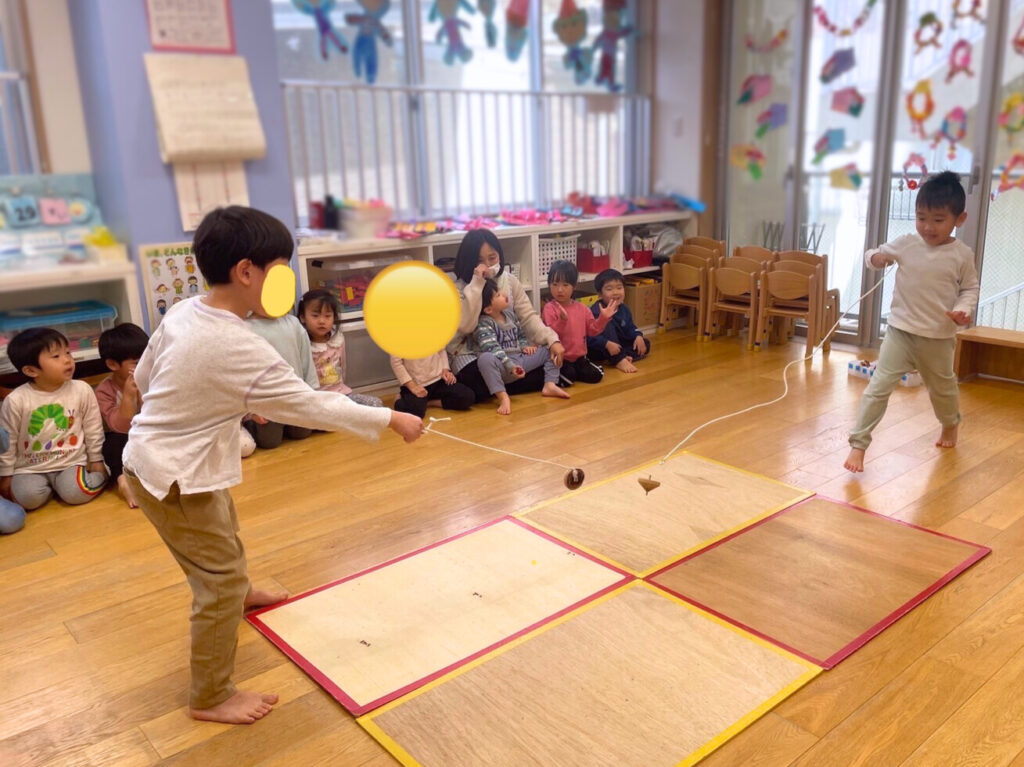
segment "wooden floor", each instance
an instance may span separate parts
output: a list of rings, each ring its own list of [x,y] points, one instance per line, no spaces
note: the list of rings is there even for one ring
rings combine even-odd
[[[963,431],[959,448],[941,452],[932,445],[938,429],[924,390],[897,389],[874,441],[865,474],[852,478],[842,470],[846,438],[864,382],[845,375],[851,355],[834,349],[829,359],[792,370],[792,395],[783,402],[699,432],[687,448],[701,455],[993,547],[993,553],[836,668],[820,676],[706,760],[704,765],[1024,765],[1024,434],[1024,386],[987,381],[962,386]],[[171,764],[388,765],[394,762],[345,711],[254,630],[242,625],[236,677],[246,687],[279,692],[283,701],[267,719],[248,728],[192,723],[186,716],[189,593],[178,568],[141,515],[109,495],[77,509],[52,505],[31,515],[25,531],[0,539],[0,765],[126,765]],[[307,590],[551,497],[563,490],[561,472],[430,436],[409,447],[390,434],[374,445],[345,436],[322,435],[247,459],[236,498],[253,579],[259,584],[280,584],[295,592]],[[514,415],[505,419],[483,406],[444,425],[461,436],[584,467],[589,481],[606,477],[661,456],[695,426],[719,415],[778,395],[783,364],[803,352],[797,344],[752,354],[734,337],[699,345],[686,330],[657,337],[653,356],[631,377],[612,370],[599,386],[576,385],[569,403],[530,395],[513,399]]]

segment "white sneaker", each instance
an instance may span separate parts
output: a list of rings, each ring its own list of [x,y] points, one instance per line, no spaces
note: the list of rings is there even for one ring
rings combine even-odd
[[[240,454],[243,459],[252,455],[256,449],[256,444],[251,434],[244,426],[240,425]]]

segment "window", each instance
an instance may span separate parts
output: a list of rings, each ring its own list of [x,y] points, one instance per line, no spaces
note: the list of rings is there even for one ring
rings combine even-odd
[[[28,174],[41,172],[41,166],[25,62],[23,26],[19,4],[11,0],[0,1],[0,174]]]

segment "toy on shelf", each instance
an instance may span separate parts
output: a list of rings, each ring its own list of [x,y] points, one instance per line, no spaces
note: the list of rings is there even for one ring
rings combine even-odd
[[[118,311],[112,306],[95,300],[85,300],[76,302],[35,307],[0,312],[0,335],[7,340],[26,328],[37,326],[51,327],[63,333],[69,342],[69,348],[72,352],[96,349],[100,333],[113,327]],[[6,358],[6,341],[4,341],[3,356],[0,360],[0,373],[14,372],[14,368]]]
[[[365,202],[346,199],[340,205],[341,224],[346,233],[352,238],[359,239],[382,237],[387,235],[389,222],[393,211],[387,204],[380,200],[375,199]]]

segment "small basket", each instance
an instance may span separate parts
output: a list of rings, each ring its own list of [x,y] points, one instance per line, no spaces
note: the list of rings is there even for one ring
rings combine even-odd
[[[580,234],[576,233],[557,237],[545,237],[539,238],[538,274],[546,276],[551,266],[555,261],[564,260],[576,265],[577,257],[577,245]]]

